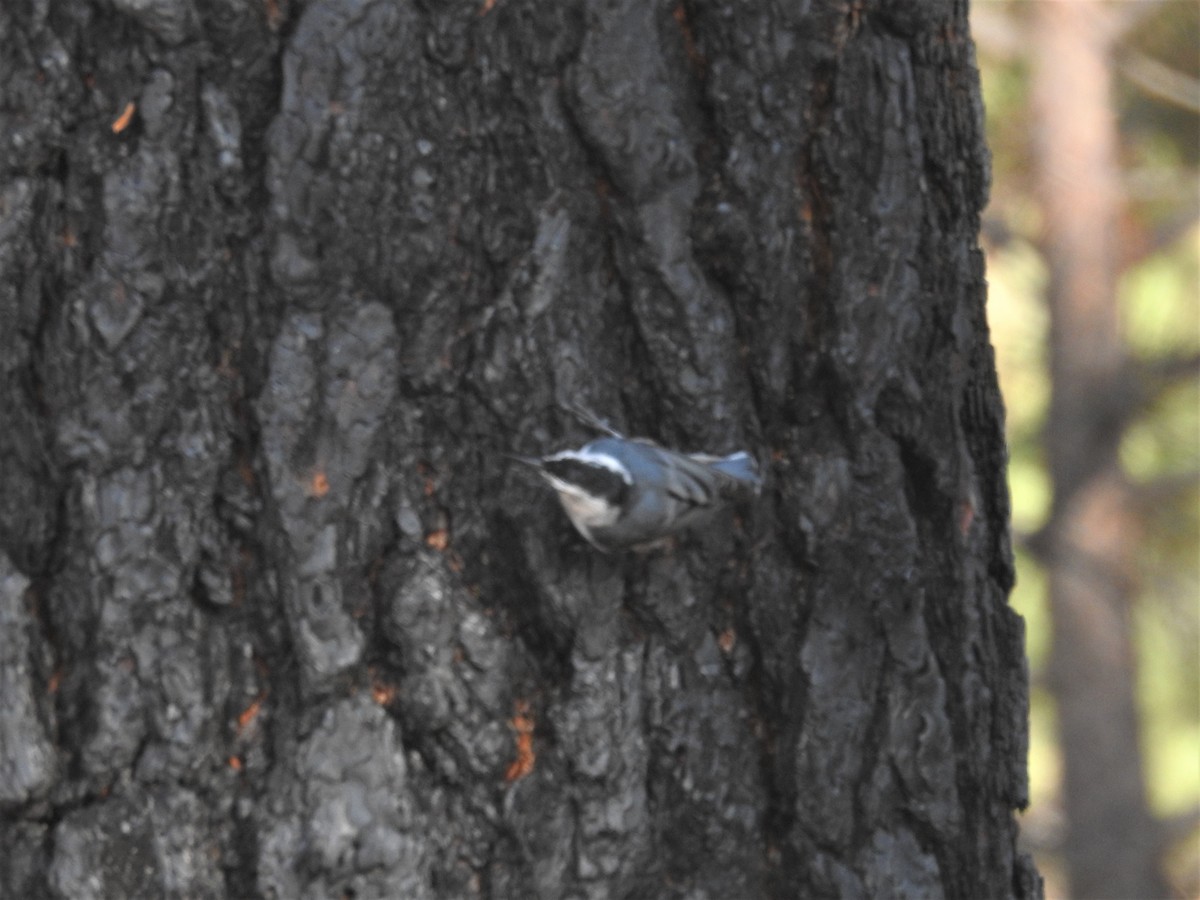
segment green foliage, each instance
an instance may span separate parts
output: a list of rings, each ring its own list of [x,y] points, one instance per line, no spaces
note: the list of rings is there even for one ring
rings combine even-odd
[[[1160,814],[1180,813],[1200,803],[1200,508],[1200,387],[1195,372],[1166,378],[1167,362],[1200,355],[1199,229],[1171,227],[1197,218],[1200,117],[1147,92],[1130,78],[1119,74],[1116,80],[1127,206],[1121,235],[1134,237],[1122,251],[1136,258],[1123,274],[1119,289],[1126,340],[1148,402],[1127,428],[1120,457],[1143,513],[1137,554],[1142,568],[1134,622],[1147,783],[1152,806]],[[1030,176],[1029,65],[1019,41],[990,48],[982,38],[979,54],[994,175],[991,204],[985,214],[989,278],[989,316],[1007,408],[1011,459],[1009,475],[1017,547],[1044,525],[1053,499],[1039,443],[1050,393],[1047,357],[1046,262],[1039,248],[1042,214]],[[1043,680],[1051,637],[1044,575],[1031,554],[1018,549],[1013,605],[1026,619],[1032,677],[1031,822],[1055,820],[1062,764],[1055,736],[1056,712]],[[1194,80],[1200,67],[1200,7],[1193,3],[1166,3],[1138,23],[1113,54],[1116,71],[1135,54],[1148,57]],[[1026,11],[1015,4],[988,3],[989,34],[996,35],[996,17],[1020,33]],[[1168,228],[1181,236],[1159,248],[1159,235]],[[1180,871],[1196,871],[1195,843]],[[1040,862],[1050,875],[1059,868],[1053,859]]]

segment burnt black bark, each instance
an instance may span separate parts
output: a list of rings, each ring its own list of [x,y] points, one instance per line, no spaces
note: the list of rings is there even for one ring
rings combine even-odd
[[[1001,406],[987,333],[977,218],[988,188],[978,83],[963,3],[825,5],[472,2],[47,0],[0,7],[0,299],[4,429],[0,429],[0,774],[0,895],[69,897],[547,897],[1038,896],[1039,877],[1016,847],[1013,809],[1025,805],[1026,684],[1021,620],[1005,604],[1012,579]],[[769,466],[770,486],[759,504],[651,556],[600,556],[572,532],[553,498],[501,455],[550,451],[588,436],[564,409],[573,404],[683,450],[755,450]]]

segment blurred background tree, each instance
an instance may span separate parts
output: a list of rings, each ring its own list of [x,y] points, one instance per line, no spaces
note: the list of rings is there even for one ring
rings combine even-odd
[[[1047,897],[1197,896],[1200,884],[1197,807],[1200,800],[1200,495],[1196,484],[1200,465],[1200,308],[1197,303],[1200,196],[1200,6],[1192,2],[1099,2],[1095,0],[976,0],[971,25],[978,44],[994,167],[992,199],[984,226],[989,259],[989,311],[1007,405],[1019,580],[1013,603],[1028,618],[1033,675],[1032,804],[1022,828],[1047,879]]]

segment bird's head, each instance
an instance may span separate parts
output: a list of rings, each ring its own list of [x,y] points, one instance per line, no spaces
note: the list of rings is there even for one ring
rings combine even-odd
[[[563,451],[542,459],[541,473],[555,489],[565,509],[576,524],[585,530],[612,525],[617,519],[632,486],[632,476],[619,461],[605,454],[590,452],[585,449],[578,451]]]
[[[617,520],[633,486],[633,477],[622,463],[610,455],[585,449],[567,450],[539,459],[523,459],[528,463],[535,466],[544,479],[555,489],[564,508],[576,526],[587,536],[592,529],[611,525]]]

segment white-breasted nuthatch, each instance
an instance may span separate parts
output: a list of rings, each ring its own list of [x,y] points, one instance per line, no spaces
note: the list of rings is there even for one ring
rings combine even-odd
[[[609,436],[593,440],[577,450],[564,450],[545,457],[513,457],[531,466],[554,488],[564,509],[580,534],[597,548],[606,551],[643,547],[698,523],[732,502],[757,496],[763,483],[754,457],[743,451],[721,457],[697,453],[687,454],[666,449],[645,438],[626,438],[599,422]]]

